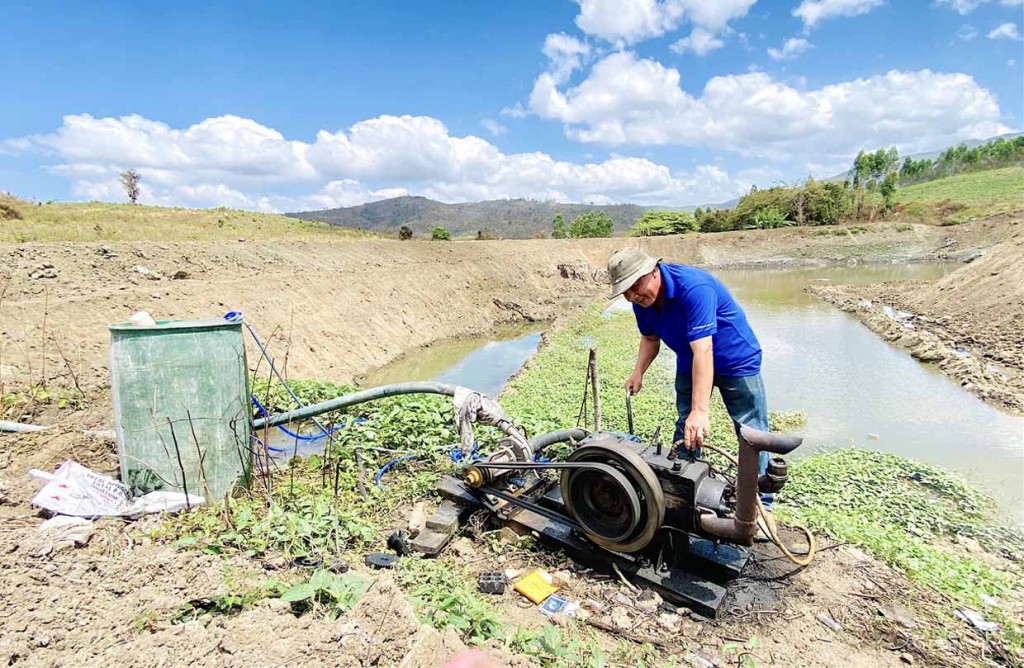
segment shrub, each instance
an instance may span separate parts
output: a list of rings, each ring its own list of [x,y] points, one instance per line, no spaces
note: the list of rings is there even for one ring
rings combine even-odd
[[[0,220],[21,220],[23,216],[18,206],[19,200],[11,196],[0,193]]]
[[[813,224],[834,225],[850,215],[853,207],[852,195],[846,182],[830,182],[824,183],[816,182],[807,186],[806,215],[807,221]]]
[[[438,226],[433,228],[432,233],[432,240],[439,241],[445,241],[450,240],[450,234],[444,227]]]
[[[758,211],[755,215],[755,222],[754,226],[758,229],[775,229],[786,226],[791,226],[795,223],[786,219],[780,211],[772,207]]]
[[[698,230],[698,225],[694,215],[689,213],[660,210],[661,211],[646,211],[629,232],[629,236],[658,236],[674,234],[681,234]]]
[[[737,221],[734,211],[730,210],[718,210],[714,211],[705,212],[700,221],[700,230],[703,232],[723,232],[737,229]]]
[[[794,197],[797,189],[777,187],[767,189],[754,190],[741,198],[734,210],[735,226],[731,229],[736,229],[745,227],[754,228],[758,227],[757,220],[759,214],[772,208],[784,221],[795,217]]]
[[[398,234],[398,238],[401,240],[408,240],[412,238],[413,232],[411,228],[406,225],[400,227]]]

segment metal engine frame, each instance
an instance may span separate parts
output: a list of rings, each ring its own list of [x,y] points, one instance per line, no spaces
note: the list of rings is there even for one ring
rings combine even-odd
[[[584,566],[605,571],[613,571],[612,564],[633,580],[656,591],[670,604],[686,606],[705,616],[716,617],[726,597],[728,582],[738,576],[749,559],[748,551],[706,534],[701,528],[700,515],[712,512],[726,516],[732,510],[724,499],[735,500],[730,481],[714,473],[707,462],[681,460],[658,445],[647,445],[620,434],[598,433],[581,440],[566,462],[531,463],[511,461],[474,463],[485,482],[475,487],[447,475],[439,484],[440,493],[471,508],[491,510],[498,525],[507,526],[521,534],[534,534],[543,545],[562,550]],[[613,478],[617,485],[632,485],[638,478],[636,472],[627,477],[606,461],[579,461],[589,448],[599,459],[611,452],[621,453],[627,465],[639,463],[645,486],[655,485],[656,504],[664,515],[643,520],[648,528],[640,538],[607,543],[581,526],[562,494],[570,477],[592,470]],[[554,469],[562,474],[555,480],[538,473]],[[642,504],[647,495],[639,494]]]

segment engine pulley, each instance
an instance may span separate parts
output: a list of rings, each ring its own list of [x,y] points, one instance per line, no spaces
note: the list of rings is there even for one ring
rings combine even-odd
[[[636,452],[611,443],[592,443],[578,448],[569,455],[567,462],[607,464],[614,468],[621,475],[614,475],[597,468],[580,468],[564,469],[561,474],[561,489],[566,511],[581,527],[588,538],[601,547],[617,552],[630,553],[640,550],[648,544],[662,525],[665,512],[664,494],[661,485],[650,466]]]

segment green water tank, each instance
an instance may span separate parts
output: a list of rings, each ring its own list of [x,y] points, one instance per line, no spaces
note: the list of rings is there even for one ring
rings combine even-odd
[[[248,485],[252,470],[250,391],[241,320],[214,319],[185,321],[157,321],[155,325],[137,326],[128,323],[111,325],[111,373],[115,423],[122,481],[139,494],[157,490],[182,491],[206,497],[209,504],[222,499],[238,484]]]

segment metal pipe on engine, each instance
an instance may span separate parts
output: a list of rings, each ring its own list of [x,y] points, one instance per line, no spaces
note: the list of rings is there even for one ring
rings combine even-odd
[[[756,522],[758,491],[758,458],[761,451],[782,455],[788,454],[802,443],[802,438],[786,434],[774,434],[761,431],[742,425],[739,435],[739,449],[738,470],[736,484],[736,507],[732,517],[721,517],[709,513],[700,515],[700,526],[705,532],[737,544],[748,546],[752,544],[756,529]]]

